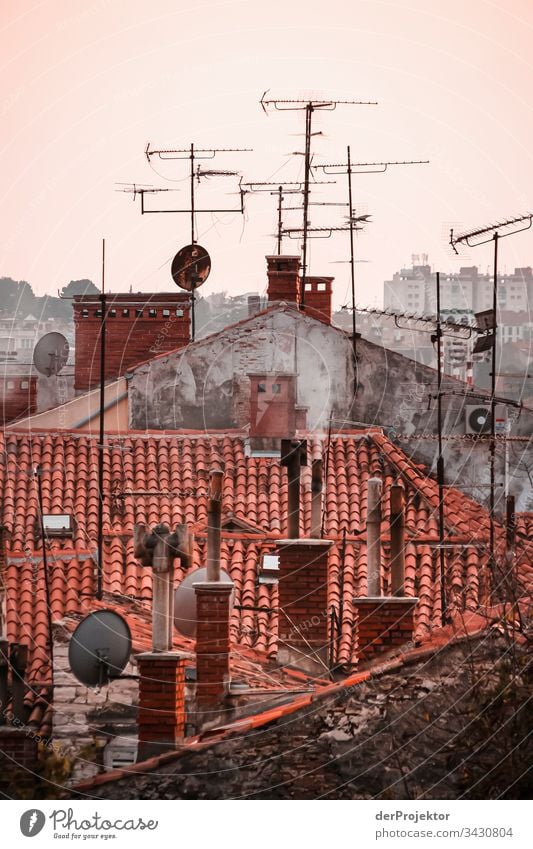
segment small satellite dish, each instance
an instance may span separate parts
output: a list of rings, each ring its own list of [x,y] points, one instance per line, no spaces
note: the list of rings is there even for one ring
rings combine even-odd
[[[172,262],[171,269],[172,278],[176,284],[181,288],[188,291],[192,291],[196,289],[204,283],[209,275],[211,268],[211,259],[206,249],[197,244],[192,244],[182,248],[175,256]]]
[[[177,630],[183,635],[189,637],[194,637],[196,633],[197,616],[196,595],[193,584],[207,581],[207,568],[199,568],[188,574],[176,589],[174,596],[174,624]],[[229,575],[226,571],[221,569],[220,574],[220,582],[226,584],[231,584],[233,583]],[[230,612],[233,607],[235,598],[235,592],[233,591],[230,596]]]
[[[33,363],[38,372],[46,376],[57,375],[67,362],[69,354],[69,345],[67,340],[64,335],[58,332],[50,332],[41,338],[37,343],[33,352]]]
[[[89,687],[103,686],[111,680],[120,676],[130,657],[132,644],[130,629],[123,617],[111,610],[102,610],[90,614],[80,622],[73,634],[69,646],[69,664],[73,673],[81,683]]]

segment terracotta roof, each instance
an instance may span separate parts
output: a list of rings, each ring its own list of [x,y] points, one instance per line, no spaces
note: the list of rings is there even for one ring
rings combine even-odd
[[[264,664],[277,653],[277,586],[257,583],[262,557],[283,534],[287,503],[287,486],[278,458],[246,457],[244,441],[240,435],[144,435],[128,434],[107,439],[104,458],[104,590],[135,620],[140,605],[139,633],[148,634],[147,604],[151,597],[151,572],[138,564],[133,555],[133,526],[136,521],[152,526],[162,521],[172,526],[183,521],[196,528],[195,567],[205,563],[206,540],[202,533],[207,517],[207,483],[210,467],[224,463],[223,511],[234,518],[231,531],[222,533],[222,561],[235,583],[235,607],[230,624],[235,651],[254,651],[255,662]],[[52,620],[83,614],[94,608],[98,494],[96,439],[86,435],[36,435],[5,433],[0,442],[0,521],[6,530],[7,635],[10,640],[29,643],[31,652],[31,676],[37,681],[48,681],[48,619],[40,541],[36,532],[38,520],[37,486],[31,469],[41,465],[44,513],[70,513],[76,521],[72,539],[49,541],[48,553]],[[425,640],[441,618],[438,558],[438,485],[378,429],[342,433],[332,438],[328,452],[325,437],[308,435],[309,455],[325,458],[324,536],[335,540],[330,552],[329,603],[337,607],[342,596],[344,613],[337,660],[341,663],[357,662],[352,597],[366,594],[366,546],[365,527],[368,477],[379,474],[384,481],[384,590],[388,585],[388,488],[396,479],[403,479],[406,489],[406,594],[421,598],[416,613],[416,639]],[[488,515],[483,507],[451,487],[446,491],[445,514],[448,537],[446,593],[452,610],[473,610],[486,602]],[[532,594],[533,588],[531,548],[519,538],[520,592]],[[311,466],[302,469],[303,533],[309,533],[311,508]],[[501,544],[504,530],[497,526],[497,541]]]
[[[164,772],[164,767],[187,755],[210,748],[231,738],[251,732],[320,704],[340,695],[352,694],[355,688],[367,681],[392,672],[405,673],[406,667],[429,659],[447,647],[489,633],[492,628],[501,628],[498,621],[504,612],[501,607],[495,607],[484,615],[473,613],[453,617],[449,625],[433,632],[431,639],[422,647],[407,646],[385,660],[374,660],[367,669],[355,672],[337,683],[328,683],[316,686],[311,693],[298,696],[276,706],[226,724],[216,726],[195,736],[187,738],[177,749],[125,767],[102,773],[77,784],[74,790],[82,796],[104,785],[140,774],[144,775],[156,770]],[[511,632],[510,633],[520,641],[522,634]]]

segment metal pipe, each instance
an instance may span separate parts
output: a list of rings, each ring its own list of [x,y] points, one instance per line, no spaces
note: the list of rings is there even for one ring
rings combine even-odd
[[[514,552],[515,542],[516,528],[515,497],[512,495],[508,495],[506,499],[506,545],[508,554],[512,554]]]
[[[102,291],[100,295],[101,307],[100,374],[100,402],[99,425],[98,464],[98,515],[97,519],[98,545],[97,579],[96,598],[101,600],[103,596],[103,488],[104,466],[104,428],[105,406],[105,396],[106,314],[105,273],[105,239],[103,239],[102,248]]]
[[[7,639],[1,639],[0,642],[0,726],[6,723],[6,713],[8,701],[8,649],[9,645]]]
[[[393,484],[390,489],[390,545],[391,567],[391,596],[405,596],[404,582],[405,576],[405,508],[404,487],[400,484]]]
[[[25,675],[27,665],[28,649],[26,645],[16,643],[11,645],[10,659],[12,670],[12,701],[14,718],[21,722],[25,723],[24,697],[26,688]]]
[[[368,483],[367,510],[367,520],[366,524],[367,538],[367,593],[369,597],[381,596],[381,509],[382,481],[378,478],[369,478]]]
[[[210,495],[208,509],[207,542],[207,581],[220,582],[220,560],[221,538],[221,515],[223,471],[220,469],[215,469],[211,472],[210,479]]]
[[[288,514],[287,518],[288,536],[291,539],[298,539],[300,535],[300,458],[299,443],[294,441],[290,443],[291,449],[284,460],[287,467],[288,489]]]
[[[354,375],[354,388],[353,393],[355,397],[357,389],[357,339],[356,316],[355,274],[354,239],[354,218],[352,194],[352,177],[351,156],[350,145],[347,148],[347,165],[348,187],[349,209],[350,254],[351,293],[352,297],[352,344]]]
[[[323,480],[323,462],[321,457],[312,461],[311,506],[311,538],[320,538],[322,535],[322,502]]]
[[[437,463],[437,477],[439,497],[439,566],[441,613],[441,625],[445,626],[447,622],[445,580],[445,553],[444,549],[445,529],[444,500],[444,470],[443,447],[442,418],[442,384],[443,374],[442,351],[441,301],[440,274],[437,270],[436,275],[436,313],[437,369],[438,378],[437,399],[438,454]]]

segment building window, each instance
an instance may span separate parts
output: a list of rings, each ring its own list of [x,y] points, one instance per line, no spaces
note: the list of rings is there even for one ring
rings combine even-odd
[[[136,309],[135,313],[137,318],[142,317],[143,317],[143,310],[141,309]]]
[[[182,309],[176,309],[176,313],[175,313],[177,317],[183,317],[184,314]]]
[[[94,313],[95,318],[96,317],[100,317],[102,316],[102,312],[101,309],[96,309]]]
[[[153,318],[157,317],[157,310],[153,308],[150,308],[149,311],[149,317]]]
[[[51,536],[63,537],[64,536],[72,536],[73,532],[73,525],[72,516],[68,514],[43,514],[42,520],[44,529],[46,535]]]
[[[88,318],[89,314],[89,310],[84,308],[81,312],[81,317],[84,318]]]
[[[7,383],[7,389],[11,389],[11,390],[15,388],[15,382],[12,380],[8,380]]]
[[[112,317],[112,318],[116,317],[116,309],[110,309],[108,312],[108,317]]]
[[[166,318],[170,317],[170,310],[168,309],[163,309],[162,311],[162,315],[165,319]]]
[[[279,383],[273,383],[272,386],[272,394],[280,394],[281,390],[281,384]]]
[[[130,313],[130,312],[129,308],[123,308],[122,312],[122,316],[126,318],[127,317],[129,317]]]
[[[21,380],[20,388],[24,390],[29,388],[29,381],[25,380],[23,380],[22,382]]]
[[[266,384],[264,383],[258,383],[258,392],[261,393],[265,393],[266,391]]]

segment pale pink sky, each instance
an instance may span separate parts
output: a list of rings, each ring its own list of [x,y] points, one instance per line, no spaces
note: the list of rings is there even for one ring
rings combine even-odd
[[[107,237],[107,281],[110,289],[157,291],[173,289],[168,266],[175,251],[190,241],[188,216],[143,216],[129,196],[114,191],[117,180],[169,185],[152,172],[143,154],[145,145],[183,147],[188,145],[253,147],[255,153],[216,159],[217,168],[241,167],[247,179],[296,179],[302,162],[286,154],[303,148],[301,115],[264,115],[257,102],[265,88],[281,98],[312,95],[380,101],[378,107],[343,107],[317,118],[315,127],[325,133],[314,141],[315,161],[343,161],[348,142],[355,160],[430,159],[432,164],[355,178],[355,204],[373,215],[373,223],[357,241],[358,255],[370,262],[358,266],[358,302],[368,304],[381,297],[383,280],[416,253],[428,252],[432,264],[444,271],[475,263],[485,269],[490,261],[490,249],[482,248],[453,260],[446,243],[450,221],[468,228],[533,208],[532,169],[531,45],[533,34],[533,7],[529,0],[329,0],[195,2],[191,0],[41,0],[2,0],[0,109],[3,131],[1,159],[2,231],[0,274],[30,281],[37,293],[54,293],[71,278],[88,277],[100,282],[101,236]],[[265,289],[265,254],[274,252],[275,200],[267,196],[248,197],[246,222],[239,216],[199,219],[200,242],[212,253],[213,270],[203,293],[226,289],[233,293]],[[332,262],[348,257],[346,233],[329,240],[311,243],[311,274],[336,275],[335,302],[346,302],[349,267]],[[502,242],[502,267],[533,263],[533,231]],[[233,202],[231,181],[213,181],[200,189],[199,202],[218,206]],[[342,210],[313,211],[312,224],[340,221]],[[166,163],[160,173],[178,181],[187,175],[183,167]],[[315,199],[344,200],[345,184],[317,195]],[[187,182],[174,201],[188,204]]]

